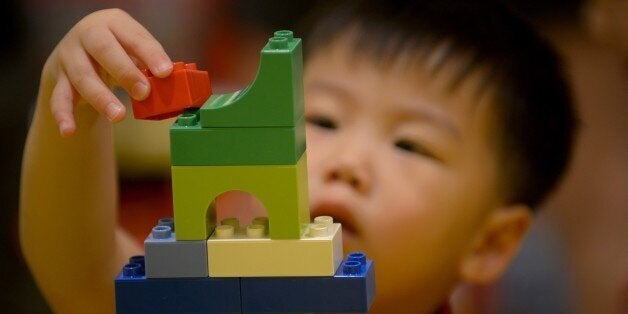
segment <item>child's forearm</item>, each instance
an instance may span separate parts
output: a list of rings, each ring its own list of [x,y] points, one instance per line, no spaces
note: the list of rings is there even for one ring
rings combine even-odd
[[[113,85],[122,87],[135,99],[140,100],[148,96],[150,90],[146,78],[135,64],[143,65],[158,77],[166,77],[172,72],[172,63],[161,46],[146,29],[125,12],[118,9],[110,9],[95,12],[85,17],[74,26],[59,43],[50,55],[42,72],[40,91],[36,110],[25,148],[22,175],[20,221],[21,242],[25,257],[41,289],[54,310],[60,312],[92,313],[96,311],[110,313],[114,311],[113,278],[119,268],[130,255],[141,251],[116,225],[117,193],[116,174],[114,162],[111,123],[124,119],[125,107],[111,91]]]
[[[135,250],[130,243],[120,244],[120,236],[116,234],[117,185],[112,143],[111,124],[94,110],[86,105],[78,105],[75,114],[79,127],[74,136],[61,139],[49,107],[38,103],[25,148],[21,187],[21,212],[20,222],[21,242],[25,257],[41,289],[55,311],[64,312],[113,312],[113,278],[125,259]],[[42,94],[48,93],[46,86],[42,86]]]

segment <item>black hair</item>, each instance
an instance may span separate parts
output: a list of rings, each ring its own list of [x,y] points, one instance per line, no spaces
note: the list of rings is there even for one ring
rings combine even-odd
[[[556,185],[566,169],[570,159],[577,119],[572,104],[570,92],[557,56],[549,45],[528,25],[505,6],[496,1],[441,0],[437,1],[343,1],[323,10],[308,22],[311,26],[306,35],[306,56],[320,47],[330,44],[341,34],[351,31],[352,49],[368,55],[374,60],[388,60],[431,51],[446,43],[448,48],[442,63],[461,57],[465,60],[452,84],[453,88],[475,70],[481,69],[486,71],[485,82],[493,90],[494,138],[499,164],[500,182],[503,187],[503,201],[510,203],[521,203],[535,208]]]

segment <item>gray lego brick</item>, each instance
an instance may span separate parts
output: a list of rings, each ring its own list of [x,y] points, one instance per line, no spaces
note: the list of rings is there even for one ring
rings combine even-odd
[[[170,227],[164,226],[156,226],[148,236],[144,243],[145,250],[146,278],[177,278],[208,277],[207,248],[207,242],[204,240],[197,240],[177,241],[175,237],[175,233],[171,232]],[[155,233],[155,228],[159,228],[158,233]]]

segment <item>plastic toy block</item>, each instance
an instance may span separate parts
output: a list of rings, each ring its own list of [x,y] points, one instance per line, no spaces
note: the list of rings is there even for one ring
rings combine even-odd
[[[306,147],[305,136],[305,125],[304,116],[300,119],[295,127],[234,128],[202,128],[198,122],[194,123],[196,119],[189,116],[195,113],[184,113],[170,129],[171,157],[172,165],[257,165],[296,164],[305,151]]]
[[[207,247],[206,242],[201,240],[193,241],[175,241],[175,235],[169,226],[162,225],[154,227],[144,242],[145,253],[146,275],[147,278],[173,278],[196,277],[207,277]]]
[[[206,127],[293,127],[303,115],[302,48],[301,40],[293,37],[292,31],[277,31],[262,50],[260,64],[256,78],[252,84],[239,92],[211,97],[201,108],[201,126]]]
[[[252,278],[241,278],[242,313],[317,312],[368,312],[375,296],[374,264],[370,259],[362,263],[346,259],[333,277],[298,277]]]
[[[129,313],[241,313],[240,278],[186,278],[164,279],[149,279],[137,273],[141,271],[141,264],[127,264],[115,280],[115,288],[116,310],[117,314]]]
[[[361,253],[352,253],[342,262],[342,227],[329,216],[318,216],[310,224],[303,90],[302,42],[289,31],[277,31],[262,50],[259,69],[254,82],[243,90],[225,95],[212,95],[208,72],[196,70],[196,64],[174,63],[173,73],[162,80],[143,70],[151,85],[151,94],[142,102],[133,101],[134,118],[155,120],[179,116],[170,130],[174,218],[161,218],[144,241],[146,256],[132,256],[115,280],[116,313],[287,313],[322,312],[367,312],[375,297],[374,264]],[[268,216],[254,218],[249,226],[241,226],[237,218],[225,218],[216,226],[216,198],[227,192],[237,190],[249,193],[262,203]]]
[[[183,112],[186,108],[195,107],[201,107],[211,95],[211,87],[208,72],[197,70],[196,64],[192,63],[186,64],[182,62],[177,62],[173,64],[173,71],[170,76],[163,78],[154,77],[151,72],[147,70],[143,70],[151,85],[151,91],[149,96],[143,101],[138,101],[132,100],[132,105],[135,119],[159,120],[177,116]]]
[[[234,226],[222,224],[216,228],[214,233],[207,241],[209,277],[256,277],[299,276],[333,276],[342,261],[342,230],[339,223],[319,224],[310,224],[309,232],[300,239],[290,240],[273,240],[264,235],[263,226],[259,225],[252,225],[234,231]]]
[[[168,226],[170,227],[172,232],[175,232],[174,225],[174,219],[171,217],[163,217],[165,218],[160,218],[157,225],[160,226]]]
[[[307,157],[304,153],[296,165],[233,166],[172,166],[172,175],[175,224],[177,240],[206,240],[212,233],[216,223],[216,211],[213,205],[216,197],[225,192],[235,190],[245,191],[255,196],[264,205],[270,222],[269,233],[271,239],[299,239],[304,232],[309,222],[308,193],[307,180]]]

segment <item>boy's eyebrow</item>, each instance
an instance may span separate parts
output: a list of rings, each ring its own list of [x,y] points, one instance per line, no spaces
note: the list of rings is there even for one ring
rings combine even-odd
[[[448,115],[440,114],[435,110],[431,110],[431,106],[437,106],[435,105],[426,105],[425,103],[413,101],[408,102],[402,101],[400,103],[403,108],[403,114],[418,117],[422,120],[434,122],[432,124],[452,135],[456,140],[460,141],[462,138],[462,133],[458,125]],[[346,89],[336,84],[320,80],[316,80],[308,84],[308,88],[325,91],[353,101],[356,101]]]

